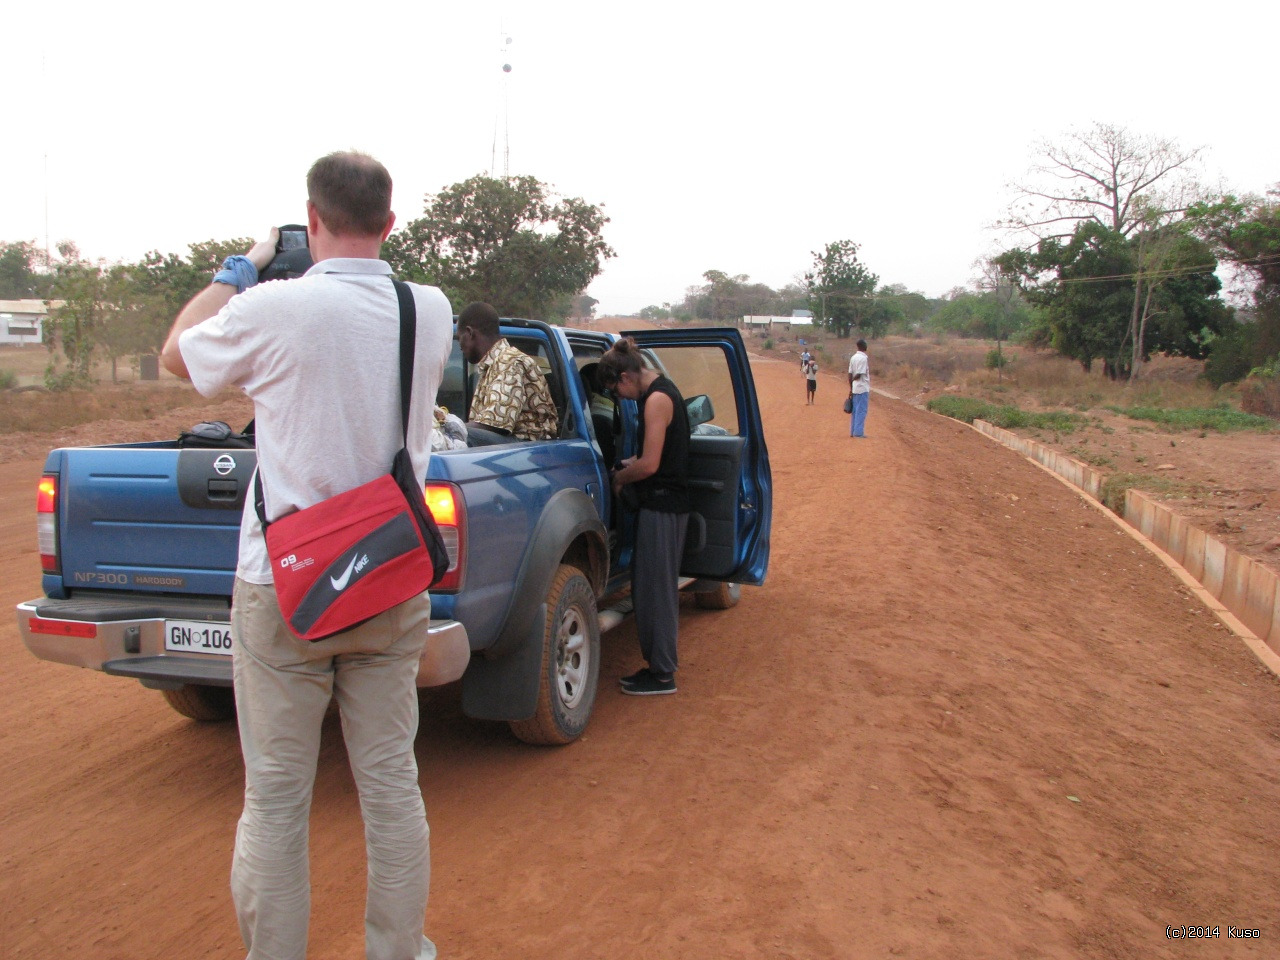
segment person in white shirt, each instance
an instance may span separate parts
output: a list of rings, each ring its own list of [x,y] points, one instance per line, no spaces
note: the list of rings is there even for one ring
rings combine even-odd
[[[850,359],[848,373],[852,403],[850,430],[850,436],[854,438],[865,438],[864,426],[867,414],[870,388],[869,369],[866,340],[859,339],[856,344],[857,350]]]
[[[811,357],[802,364],[802,371],[806,379],[806,405],[813,405],[815,401],[816,388],[817,384],[817,364]]]
[[[237,828],[231,871],[232,894],[249,960],[301,960],[306,956],[310,910],[308,822],[324,717],[331,700],[336,700],[365,825],[367,861],[365,954],[369,960],[435,960],[436,949],[423,931],[430,876],[429,835],[414,748],[419,719],[416,678],[430,623],[431,599],[426,591],[347,631],[309,644],[292,636],[280,612],[261,522],[250,496],[241,523],[239,558],[231,608],[234,688],[245,769],[245,805]],[[380,247],[393,226],[390,174],[367,154],[333,153],[316,162],[308,175],[307,230],[313,266],[299,279],[257,283],[274,256],[277,230],[243,256],[229,257],[211,285],[196,295],[180,312],[161,355],[166,368],[190,381],[206,397],[236,386],[254,401],[258,464],[273,520],[385,475],[404,439],[399,406],[399,308],[390,265],[380,259]],[[452,308],[436,287],[411,284],[417,318],[413,386],[406,442],[417,477],[424,477],[431,454],[434,403],[453,341]]]

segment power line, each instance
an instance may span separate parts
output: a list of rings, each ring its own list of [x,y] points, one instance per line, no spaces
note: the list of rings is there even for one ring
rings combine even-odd
[[[1212,272],[1222,265],[1221,261],[1216,262],[1168,268],[1163,270],[1139,271],[1087,277],[1054,278],[1051,282],[1063,284],[1070,283],[1096,283],[1127,280],[1134,280],[1141,278],[1146,280],[1166,278]],[[1266,254],[1251,258],[1227,261],[1227,263],[1242,266],[1268,266],[1280,263],[1280,254]]]

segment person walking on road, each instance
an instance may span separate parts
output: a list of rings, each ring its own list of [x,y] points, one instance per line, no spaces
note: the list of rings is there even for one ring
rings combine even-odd
[[[817,381],[817,363],[811,357],[803,363],[802,370],[806,379],[806,391],[807,405],[813,405],[815,400]]]
[[[867,414],[870,388],[869,367],[866,340],[859,339],[856,343],[857,349],[850,359],[848,373],[852,406],[850,426],[850,436],[854,438],[865,438],[864,426]]]
[[[243,256],[229,257],[212,283],[181,309],[161,354],[165,366],[209,398],[229,387],[240,387],[254,402],[258,465],[273,520],[377,479],[405,444],[418,478],[428,471],[435,399],[452,345],[452,308],[436,287],[410,284],[417,317],[413,387],[407,438],[402,435],[399,396],[400,313],[390,265],[380,259],[380,246],[394,225],[390,176],[384,166],[365,154],[348,152],[321,157],[308,172],[307,233],[313,265],[301,279],[258,284],[259,274],[274,258],[278,230]],[[251,496],[243,511],[231,613],[234,689],[245,772],[245,802],[236,833],[231,873],[232,895],[249,960],[304,960],[307,953],[311,890],[308,857],[308,823],[325,713],[335,699],[365,826],[367,866],[364,955],[370,960],[434,960],[437,949],[423,933],[430,877],[429,834],[414,748],[419,719],[416,679],[430,624],[431,600],[426,591],[347,631],[313,643],[296,639],[280,613],[263,528]]]
[[[638,500],[632,573],[632,594],[641,653],[649,665],[620,680],[623,693],[631,695],[658,695],[676,693],[679,592],[678,578],[691,506],[688,489],[689,425],[685,402],[672,380],[645,365],[634,339],[624,338],[616,342],[598,363],[601,382],[619,397],[636,401],[641,409],[637,456],[623,460],[611,479],[615,497],[628,485],[634,485]]]

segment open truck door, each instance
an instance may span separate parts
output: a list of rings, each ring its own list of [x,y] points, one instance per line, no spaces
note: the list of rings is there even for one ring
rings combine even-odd
[[[745,345],[736,328],[692,328],[677,330],[647,330],[626,333],[642,348],[650,362],[676,384],[686,402],[690,423],[690,493],[694,503],[680,575],[704,580],[761,585],[768,566],[771,519],[771,473],[756,391]],[[628,450],[635,450],[635,422],[624,426]]]

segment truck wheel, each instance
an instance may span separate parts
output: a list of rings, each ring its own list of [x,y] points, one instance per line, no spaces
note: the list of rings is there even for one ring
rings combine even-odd
[[[577,738],[585,729],[592,710],[597,689],[600,657],[599,629],[595,596],[588,579],[577,567],[561,564],[553,580],[546,599],[547,615],[544,627],[543,650],[537,710],[531,719],[510,722],[511,730],[519,740],[532,744],[566,744]]]
[[[741,586],[737,583],[720,582],[714,590],[694,593],[696,605],[700,608],[721,610],[728,609],[736,605],[739,601]]]
[[[187,684],[178,689],[161,691],[168,704],[179,714],[198,721],[224,721],[235,717],[235,706],[233,690],[228,687]]]

